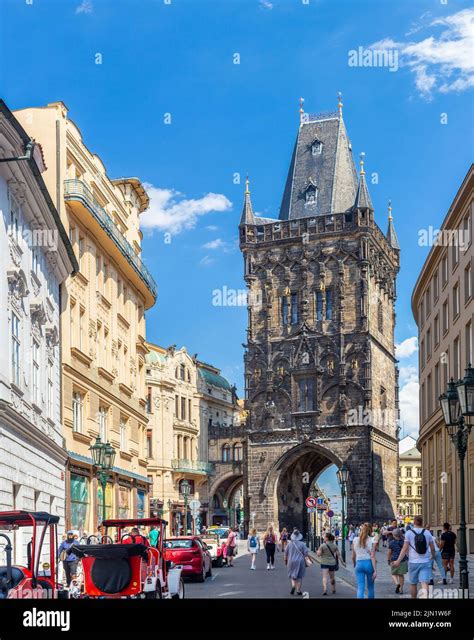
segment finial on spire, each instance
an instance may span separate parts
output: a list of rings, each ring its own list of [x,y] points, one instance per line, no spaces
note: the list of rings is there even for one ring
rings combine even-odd
[[[393,219],[392,214],[392,204],[390,198],[388,201],[388,218],[390,222]]]
[[[364,165],[365,153],[366,152],[361,152],[360,155],[360,174],[361,176],[365,175]]]
[[[245,195],[249,195],[250,194],[249,187],[249,178],[248,174],[247,174],[245,182],[246,187],[245,194]]]
[[[338,95],[338,107],[339,115],[342,116],[342,111],[343,105],[342,98],[342,94],[339,90]]]
[[[304,122],[303,121],[304,113],[304,98],[301,97],[299,101],[300,107],[299,111],[300,117],[300,123]]]

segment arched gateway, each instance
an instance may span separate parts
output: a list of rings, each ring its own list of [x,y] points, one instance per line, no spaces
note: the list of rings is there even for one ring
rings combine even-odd
[[[310,116],[303,112],[278,220],[254,216],[248,183],[239,230],[249,296],[248,326],[245,359],[246,408],[249,413],[246,429],[246,455],[244,468],[245,514],[247,526],[252,514],[260,530],[271,520],[280,526],[304,526],[304,501],[312,481],[327,465],[345,463],[349,469],[348,520],[387,519],[395,512],[398,469],[398,381],[394,345],[394,323],[395,280],[399,267],[399,247],[390,214],[386,235],[376,225],[362,160],[358,181],[340,104],[337,113]]]

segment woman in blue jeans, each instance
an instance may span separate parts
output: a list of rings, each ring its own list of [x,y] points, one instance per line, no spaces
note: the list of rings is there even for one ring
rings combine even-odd
[[[359,535],[354,539],[352,547],[352,559],[355,569],[355,573],[357,581],[357,598],[364,599],[366,585],[367,587],[368,598],[375,598],[374,587],[374,582],[377,576],[376,569],[376,547],[371,536],[371,529],[370,524],[366,523],[361,526]]]

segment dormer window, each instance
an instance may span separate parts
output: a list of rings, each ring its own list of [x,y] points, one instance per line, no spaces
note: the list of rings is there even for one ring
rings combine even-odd
[[[321,154],[322,150],[322,142],[316,139],[317,140],[314,140],[311,146],[312,155],[314,156],[317,155]]]
[[[314,186],[310,186],[306,191],[305,197],[307,205],[308,204],[315,204],[317,200],[317,188]]]

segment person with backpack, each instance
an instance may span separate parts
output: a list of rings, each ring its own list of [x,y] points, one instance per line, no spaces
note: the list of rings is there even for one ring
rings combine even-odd
[[[247,539],[247,549],[250,554],[251,558],[251,563],[250,570],[256,570],[255,561],[256,563],[256,556],[260,549],[260,539],[255,528],[253,528],[250,533]]]
[[[408,578],[410,586],[411,598],[417,598],[418,594],[418,583],[420,583],[423,591],[424,597],[428,598],[428,590],[429,584],[432,578],[432,563],[435,558],[435,550],[433,538],[430,532],[423,527],[423,520],[421,516],[414,517],[414,527],[405,532],[405,541],[398,559],[391,564],[395,567],[400,566],[402,560],[408,552]]]
[[[263,543],[266,554],[267,562],[267,570],[274,570],[275,554],[277,539],[274,529],[272,524],[268,524],[267,529],[263,537]]]
[[[330,533],[325,533],[324,542],[317,550],[317,555],[320,559],[322,574],[323,595],[327,596],[327,587],[328,577],[329,577],[332,589],[332,593],[336,594],[335,572],[339,567],[339,562],[345,566],[345,564],[340,556],[339,550],[336,544],[334,544],[335,536]]]

